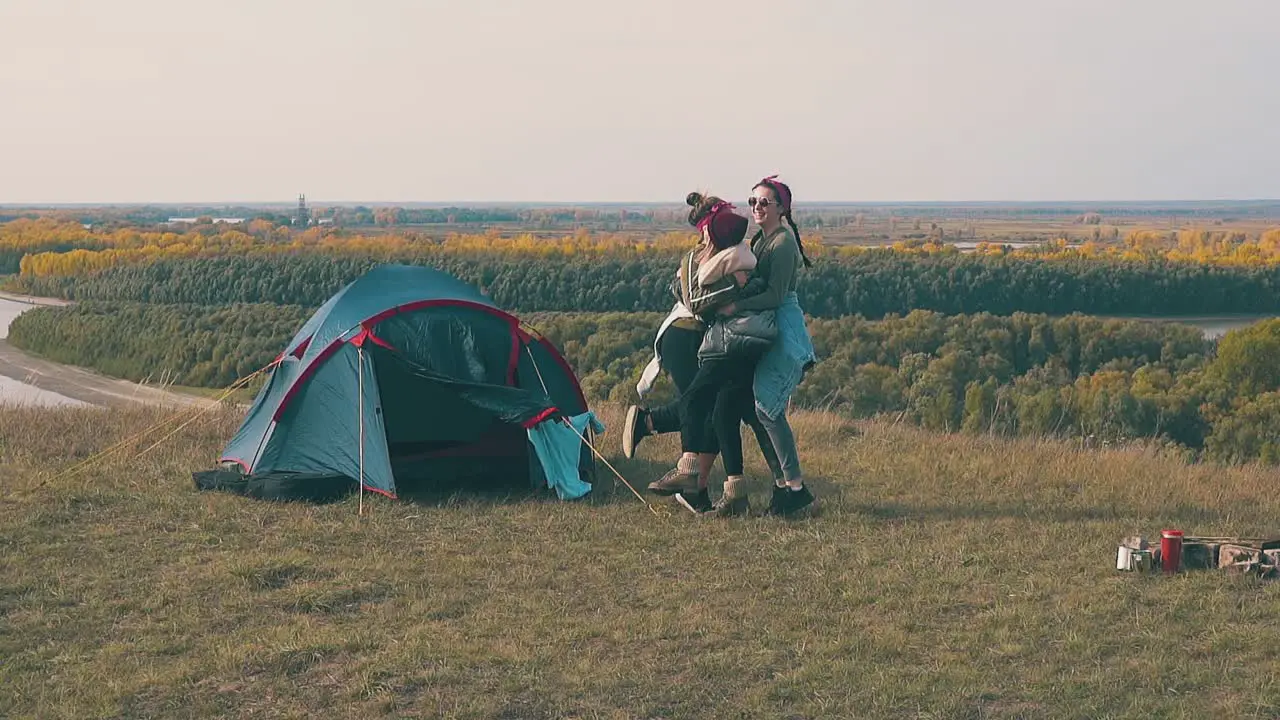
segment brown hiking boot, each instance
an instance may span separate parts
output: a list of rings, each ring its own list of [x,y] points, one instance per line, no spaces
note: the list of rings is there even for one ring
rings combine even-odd
[[[722,495],[709,510],[702,514],[706,517],[720,517],[724,518],[749,515],[750,509],[748,496],[744,493],[735,497],[730,498]]]
[[[670,470],[661,478],[649,484],[646,488],[652,493],[663,496],[673,495],[679,492],[697,493],[697,473],[686,473],[677,467]]]

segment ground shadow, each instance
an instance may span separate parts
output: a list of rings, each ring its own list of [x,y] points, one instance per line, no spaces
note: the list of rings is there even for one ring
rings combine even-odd
[[[1128,506],[1102,507],[1076,507],[1046,504],[958,502],[954,503],[918,504],[895,502],[879,502],[873,497],[858,495],[856,488],[820,476],[805,479],[817,500],[810,510],[797,515],[797,519],[818,518],[837,510],[840,515],[863,516],[874,520],[892,523],[967,520],[1020,519],[1037,522],[1069,523],[1087,521],[1124,521],[1148,517],[1186,526],[1217,523],[1226,519],[1223,513],[1215,509],[1191,506],[1168,508],[1143,508]],[[421,492],[401,494],[400,500],[420,505],[447,506],[471,504],[504,505],[531,503],[574,503],[600,507],[638,503],[640,499],[652,505],[672,505],[674,498],[655,495],[645,490],[648,483],[662,476],[672,465],[640,459],[625,460],[619,457],[608,460],[636,492],[632,492],[608,467],[603,466],[591,493],[577,500],[562,501],[549,488],[508,490],[459,490],[444,492]],[[749,487],[755,515],[767,502],[771,485],[767,479],[753,479]],[[712,477],[711,492],[713,498],[719,495],[723,474]]]
[[[637,503],[638,499],[628,485],[649,502],[666,500],[645,492],[648,483],[662,476],[671,466],[636,458],[628,460],[620,455],[616,457],[604,452],[604,460],[596,458],[589,480],[593,489],[585,496],[575,500],[561,500],[552,488],[542,487],[535,488],[520,484],[485,487],[461,484],[446,488],[417,489],[409,488],[398,492],[398,500],[424,506],[448,506],[464,504],[506,505],[543,502],[552,503],[574,503],[598,506]]]

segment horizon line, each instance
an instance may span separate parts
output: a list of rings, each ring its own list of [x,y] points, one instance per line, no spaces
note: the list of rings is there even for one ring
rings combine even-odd
[[[1247,198],[1121,199],[952,200],[796,200],[796,206],[839,206],[984,205],[1121,205],[1228,204],[1253,204],[1280,203],[1280,197],[1253,197]],[[307,206],[392,206],[481,207],[514,206],[537,207],[613,206],[685,206],[681,201],[627,200],[402,200],[352,200],[306,199]],[[43,202],[0,202],[0,209],[49,209],[105,207],[201,207],[224,206],[297,207],[296,200],[189,200],[185,201],[65,201]]]

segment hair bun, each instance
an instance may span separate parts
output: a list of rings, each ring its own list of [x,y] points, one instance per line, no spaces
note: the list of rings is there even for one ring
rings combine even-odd
[[[686,197],[686,204],[692,207],[696,207],[702,203],[705,197],[700,193],[695,191],[696,192],[690,192]]]

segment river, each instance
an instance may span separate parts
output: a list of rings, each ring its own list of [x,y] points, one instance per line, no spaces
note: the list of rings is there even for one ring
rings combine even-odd
[[[1202,316],[1180,317],[1122,316],[1108,316],[1116,319],[1185,324],[1199,328],[1206,338],[1219,339],[1229,331],[1249,326],[1262,320],[1274,317],[1270,315],[1240,315],[1238,316]]]

